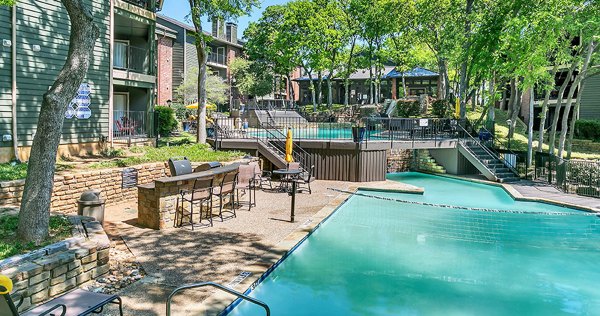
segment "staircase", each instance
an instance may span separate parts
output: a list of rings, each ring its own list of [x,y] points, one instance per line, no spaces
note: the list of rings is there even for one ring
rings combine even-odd
[[[499,158],[499,156],[476,140],[464,139],[459,143],[459,152],[468,160],[489,180],[503,183],[519,181],[520,179],[517,172],[505,162]]]
[[[257,137],[259,153],[270,161],[279,168],[287,168],[287,163],[285,160],[285,151],[286,135],[278,128],[273,125],[265,123],[260,125],[261,129],[266,133],[265,137]],[[310,155],[301,147],[297,143],[293,143],[293,149],[292,154],[294,161],[300,163],[301,168],[307,168],[308,166],[306,160]]]
[[[431,156],[428,149],[424,149],[422,150],[417,150],[417,154],[415,158],[417,167],[418,170],[434,173],[446,173],[445,168],[437,163],[435,159]]]

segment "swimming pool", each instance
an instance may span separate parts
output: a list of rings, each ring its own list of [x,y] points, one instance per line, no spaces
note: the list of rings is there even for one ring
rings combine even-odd
[[[600,260],[600,233],[598,217],[579,211],[541,203],[515,201],[499,187],[416,173],[389,174],[390,179],[425,187],[425,195],[364,192],[384,199],[361,196],[351,197],[267,276],[249,295],[268,303],[274,315],[596,315],[600,313],[600,271],[595,267]],[[264,315],[264,311],[243,301],[229,315]],[[458,209],[396,202],[392,199],[460,206]],[[464,209],[470,207],[494,209],[489,211]]]

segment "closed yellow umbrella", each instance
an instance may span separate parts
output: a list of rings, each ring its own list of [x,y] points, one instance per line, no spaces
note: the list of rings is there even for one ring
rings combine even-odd
[[[293,150],[293,145],[292,132],[291,128],[288,128],[287,134],[286,137],[286,151],[285,160],[288,164],[292,162],[293,162],[293,158],[292,154]]]
[[[460,118],[460,98],[456,98],[455,111],[455,118],[458,119]]]

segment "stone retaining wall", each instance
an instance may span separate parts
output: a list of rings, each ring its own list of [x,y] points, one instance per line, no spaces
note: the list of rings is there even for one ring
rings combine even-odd
[[[53,212],[70,213],[75,213],[77,210],[77,202],[80,196],[85,190],[92,189],[98,189],[102,191],[102,196],[106,201],[107,205],[116,204],[126,200],[135,201],[137,197],[137,188],[121,188],[122,182],[122,170],[125,168],[116,168],[114,169],[103,169],[71,174],[55,176],[51,207]],[[17,180],[13,181],[0,182],[0,206],[7,205],[16,205],[20,204],[24,186],[25,180]],[[130,167],[138,170],[138,184],[145,184],[151,182],[155,179],[170,175],[170,171],[166,163],[151,163]]]
[[[22,299],[22,305],[18,308],[21,312],[52,298],[59,296],[65,292],[109,272],[109,252],[110,242],[100,223],[89,217],[73,217],[74,228],[73,237],[26,254],[11,257],[0,261],[0,274],[6,275],[12,279],[14,286],[11,295],[16,304]]]
[[[408,171],[410,169],[412,161],[412,150],[404,149],[390,149],[387,153],[387,171],[388,173]]]

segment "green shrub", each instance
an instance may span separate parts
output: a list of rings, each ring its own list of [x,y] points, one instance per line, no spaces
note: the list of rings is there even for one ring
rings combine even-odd
[[[420,103],[417,101],[398,101],[397,106],[397,116],[403,118],[411,117],[420,115],[420,109],[421,111]]]
[[[195,113],[195,110],[186,108],[187,107],[183,104],[179,103],[173,103],[171,106],[175,113],[175,116],[178,121],[182,121],[186,120],[192,115]]]
[[[2,163],[0,166],[0,181],[7,181],[11,180],[24,179],[27,174],[27,163]]]
[[[175,117],[175,112],[172,108],[164,106],[155,106],[155,110],[158,114],[158,132],[160,136],[168,136],[177,126],[177,121]]]
[[[111,147],[106,147],[108,148],[105,148],[100,151],[100,155],[109,158],[120,157],[124,155],[124,153],[123,149]]]
[[[596,140],[600,140],[600,120],[577,120],[575,123],[575,137],[581,139]]]
[[[451,111],[451,103],[447,100],[443,99],[441,100],[437,100],[432,103],[432,115],[436,117],[443,118],[447,117],[450,115]]]

